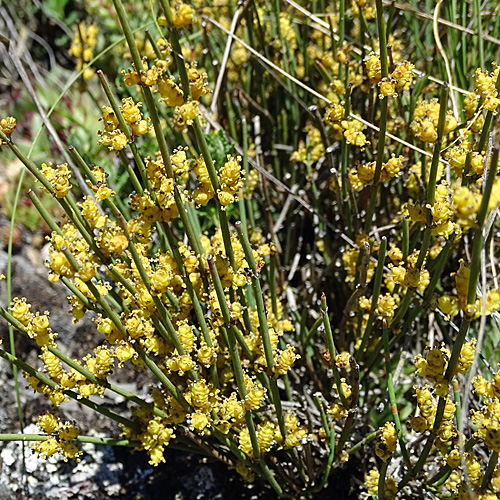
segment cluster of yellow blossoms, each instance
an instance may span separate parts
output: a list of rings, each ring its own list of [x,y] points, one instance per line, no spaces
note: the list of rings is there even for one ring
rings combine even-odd
[[[380,56],[374,52],[371,52],[364,60],[367,76],[372,84],[377,84],[380,90],[379,96],[381,100],[385,97],[397,97],[396,89],[409,90],[413,79],[413,73],[414,65],[408,61],[403,61],[399,63],[388,77],[382,79],[382,70]]]
[[[42,432],[49,436],[47,440],[38,442],[30,447],[43,457],[47,458],[55,454],[59,454],[63,456],[65,460],[71,459],[79,457],[81,453],[78,449],[72,442],[77,438],[80,433],[74,422],[68,422],[62,423],[57,416],[49,412],[40,415],[38,425]]]
[[[65,371],[58,357],[46,348],[51,347],[56,347],[57,334],[50,327],[48,310],[42,314],[38,312],[34,314],[30,311],[31,305],[24,299],[15,298],[11,306],[10,311],[15,320],[19,322],[25,330],[28,336],[36,341],[43,351],[40,357],[44,364],[45,370],[50,379],[58,385],[58,388],[48,385],[33,375],[26,375],[28,381],[36,392],[46,394],[54,405],[58,406],[66,400],[64,390],[77,390],[80,397],[87,397],[94,394],[103,394],[104,388],[90,381],[85,375],[73,368],[69,371]],[[84,358],[85,368],[92,374],[99,378],[104,379],[112,370],[114,361],[111,352],[105,345],[95,347],[94,356],[89,355]],[[74,317],[79,318],[84,314],[74,305],[78,310]],[[80,289],[86,286],[81,282]]]
[[[307,144],[303,140],[299,144],[299,149],[292,154],[290,158],[291,161],[299,162],[303,162],[307,161],[314,162],[318,161],[323,155],[325,150],[320,131],[315,127],[310,124],[304,129],[307,133]]]
[[[436,141],[438,137],[437,131],[440,107],[440,105],[437,99],[433,99],[429,101],[423,100],[419,101],[415,109],[413,117],[413,121],[410,126],[415,137],[426,143],[431,143]],[[453,115],[452,111],[448,111],[446,115],[444,127],[444,135],[446,136],[456,128],[458,124],[457,120]]]
[[[223,207],[232,203],[238,199],[238,195],[243,185],[245,171],[241,169],[241,157],[235,157],[227,156],[227,162],[218,170],[218,180],[220,187],[217,193],[217,198]],[[195,201],[201,205],[204,205],[214,198],[215,194],[207,168],[204,159],[201,157],[194,162],[193,170],[198,182],[197,187],[192,196]]]
[[[71,188],[70,180],[71,174],[67,164],[58,165],[54,169],[51,162],[47,164],[42,164],[41,169],[42,173],[47,180],[52,186],[54,190],[55,196],[58,198],[62,198],[67,195]]]
[[[375,176],[376,166],[376,162],[370,162],[366,164],[359,164],[354,168],[350,169],[349,174],[349,180],[354,190],[358,191],[365,187],[365,186],[372,185]],[[380,177],[380,181],[386,181],[399,176],[402,172],[404,156],[395,157],[393,154],[393,157],[386,162],[383,162]]]
[[[129,143],[130,131],[124,131],[121,127],[119,121],[112,108],[108,106],[102,106],[103,115],[102,120],[104,124],[104,131],[98,132],[101,137],[99,144],[105,145],[112,151],[120,151]],[[123,106],[120,108],[126,125],[130,127],[132,133],[130,140],[137,136],[148,133],[152,127],[149,122],[149,119],[143,119],[142,114],[139,108],[142,106],[142,102],[134,103],[132,97],[122,99]]]
[[[9,117],[1,119],[0,122],[0,130],[8,137],[13,133],[15,128],[16,128],[16,121],[14,117],[9,116]],[[2,145],[4,141],[0,141],[0,146]]]
[[[96,25],[92,24],[87,26],[84,22],[82,22],[73,27],[74,37],[69,52],[72,55],[77,59],[77,65],[76,69],[79,73],[92,59],[94,50],[97,44],[97,39],[98,29]],[[94,74],[94,70],[88,66],[83,73],[83,80],[89,80]]]
[[[295,415],[289,413],[286,418],[286,422],[287,436],[284,442],[280,431],[276,424],[268,420],[258,425],[257,432],[257,439],[260,450],[265,453],[269,451],[275,444],[279,443],[283,444],[285,448],[292,448],[300,445],[302,439],[307,438],[307,431],[304,426],[300,426]],[[254,455],[249,433],[248,428],[243,428],[239,436],[240,447],[244,453],[250,457]]]
[[[132,86],[140,83],[149,87],[158,92],[161,97],[160,101],[174,108],[173,125],[180,130],[184,130],[193,123],[198,114],[199,99],[203,96],[212,92],[208,85],[207,74],[199,70],[195,61],[185,65],[189,86],[188,93],[181,87],[176,79],[168,70],[172,60],[170,56],[171,48],[163,39],[159,39],[156,44],[163,57],[151,63],[145,57],[142,61],[142,70],[138,71],[134,65],[127,72],[123,71],[124,81],[127,86]]]
[[[484,312],[487,316],[500,309],[500,290],[495,288],[488,290],[485,298],[481,297],[477,298],[474,304],[468,304],[468,293],[470,277],[470,269],[462,259],[459,268],[454,275],[456,290],[456,294],[443,294],[437,300],[440,310],[448,316],[456,316],[460,311],[464,311],[467,316],[471,318],[477,318]]]
[[[151,190],[132,194],[130,206],[137,213],[125,223],[113,220],[100,208],[99,201],[113,201],[115,193],[107,184],[103,168],[94,167],[89,185],[95,195],[96,201],[86,195],[78,205],[85,229],[92,231],[92,239],[88,241],[75,223],[69,222],[51,234],[48,265],[50,281],[65,280],[74,292],[69,298],[75,322],[91,309],[97,312],[94,323],[106,342],[81,361],[82,370],[65,371],[58,357],[46,348],[55,346],[55,335],[49,327],[48,313],[32,314],[25,300],[16,299],[10,309],[11,314],[44,349],[42,356],[46,373],[55,386],[46,383],[31,375],[26,378],[36,391],[46,394],[58,406],[66,399],[65,391],[72,390],[84,398],[103,392],[104,388],[81,373],[86,370],[98,379],[105,381],[116,361],[120,367],[129,362],[137,368],[144,367],[144,355],[155,357],[159,371],[176,381],[181,393],[176,396],[158,387],[153,388],[155,403],[168,417],[162,417],[141,408],[133,411],[137,428],[124,428],[125,434],[149,453],[152,465],[163,461],[163,449],[174,436],[175,427],[183,423],[201,435],[209,435],[212,429],[235,436],[242,451],[250,456],[254,449],[247,447],[245,415],[260,408],[269,396],[261,376],[268,368],[259,316],[256,309],[246,305],[234,292],[250,283],[249,266],[239,239],[234,232],[230,237],[234,263],[230,263],[221,229],[211,237],[199,236],[204,255],[199,256],[184,242],[176,246],[180,261],[172,252],[153,248],[158,223],[169,222],[179,215],[175,189],[186,203],[186,183],[193,166],[184,148],[178,148],[169,158],[176,179],[168,177],[161,154],[145,158],[145,166]],[[206,288],[207,255],[212,258],[225,291],[231,323],[243,329],[241,341],[246,348],[245,399],[232,390],[235,376],[227,343],[226,325],[218,295],[212,287]],[[205,203],[217,195],[222,206],[232,203],[243,186],[240,158],[227,157],[227,161],[218,171],[219,190],[216,194],[212,188],[203,199],[201,192],[211,182],[201,157],[194,162],[194,172],[198,180],[198,188],[190,198]],[[281,302],[277,299],[275,311],[269,302],[266,321],[273,355],[273,374],[286,375],[298,357],[294,347],[282,342],[283,333],[293,331],[293,324],[284,317]],[[289,448],[299,446],[308,433],[291,412],[286,418],[286,437],[279,434],[277,424],[270,419],[259,425],[257,434],[261,454],[277,445]],[[44,164],[42,174],[60,199],[70,194],[69,173],[66,164],[55,168]],[[263,242],[260,233],[253,232],[250,239],[259,269],[273,250]],[[132,131],[144,121],[132,99],[124,99],[122,113]],[[206,331],[201,336],[197,324],[191,321],[192,314],[197,315],[196,302],[207,300]],[[111,109],[106,109],[106,134],[124,135]],[[111,291],[122,307],[115,317],[101,307]],[[218,377],[214,380],[208,379],[208,372],[215,369]]]
[[[195,327],[186,320],[194,307],[174,259],[168,253],[159,253],[155,272],[146,257],[145,248],[135,243],[144,264],[150,273],[151,290],[146,289],[137,268],[128,266],[125,261],[115,263],[110,269],[110,278],[118,271],[138,292],[134,297],[128,289],[120,285],[118,293],[129,310],[121,314],[120,321],[126,331],[120,330],[110,318],[99,314],[95,320],[98,331],[102,332],[110,346],[103,345],[96,347],[94,355],[83,358],[85,369],[103,381],[113,369],[115,357],[121,365],[130,360],[137,366],[143,365],[137,353],[138,345],[148,354],[164,360],[157,365],[170,376],[184,377],[186,385],[183,397],[191,409],[187,411],[172,395],[158,388],[153,391],[156,405],[170,415],[167,420],[140,409],[134,415],[140,424],[138,429],[124,429],[127,436],[142,443],[143,448],[150,453],[151,463],[156,465],[163,460],[163,448],[174,435],[174,426],[186,420],[192,429],[204,434],[213,426],[225,435],[239,428],[238,434],[241,448],[246,454],[244,416],[246,412],[258,409],[264,402],[267,391],[255,377],[245,377],[246,400],[239,400],[235,392],[226,393],[234,379],[234,375],[227,349],[221,345],[221,328],[214,296],[210,300],[212,316],[209,340],[198,336]],[[55,335],[49,327],[48,313],[34,315],[24,299],[15,299],[10,310],[11,314],[44,349],[42,357],[48,377],[58,385],[54,388],[29,375],[28,380],[36,391],[47,394],[54,404],[58,405],[65,401],[64,390],[76,390],[81,398],[103,393],[104,387],[94,383],[73,368],[68,372],[64,370],[58,357],[46,349],[47,345],[55,347]],[[64,277],[71,280],[81,295],[69,296],[73,315],[77,321],[96,298],[96,290],[91,291],[86,284],[95,274],[96,259],[84,242],[81,252],[87,253],[87,259],[81,257],[75,247],[83,239],[75,237],[75,227],[67,223],[63,228],[64,237],[54,233],[51,239],[50,265],[54,278]],[[235,273],[227,261],[220,231],[211,239],[204,238],[204,247],[215,256],[221,277],[228,287],[246,285],[248,266],[237,238],[232,239],[239,271]],[[286,374],[297,357],[292,346],[287,346],[284,350],[278,349],[278,341],[285,331],[293,329],[291,322],[281,318],[282,306],[278,301],[278,317],[269,312],[267,317],[275,359],[274,372]],[[276,429],[276,425],[270,421],[259,428],[259,442],[263,453],[275,442],[287,447],[298,446],[307,433],[292,413],[286,417],[287,434],[285,440],[277,434],[271,439],[270,428]],[[158,333],[158,311],[153,300],[154,296],[162,296],[169,291],[173,292],[181,309],[176,312],[174,306],[168,314],[172,319],[178,341],[175,347]],[[253,357],[256,372],[260,373],[266,365],[259,325],[257,311],[248,311],[252,329],[244,337]],[[179,248],[190,280],[201,295],[202,283],[194,254],[184,245]],[[77,261],[87,263],[87,270],[76,272],[67,260],[60,266],[59,261],[66,258],[61,250],[63,246],[73,253]],[[214,365],[219,373],[220,389],[200,376],[205,370]],[[233,322],[242,321],[243,306],[235,300],[232,304]],[[106,297],[110,287],[105,281],[94,285],[99,296]],[[257,258],[270,251],[266,245],[261,245],[261,250],[254,252]],[[105,254],[117,254],[102,247]],[[102,228],[100,223],[95,223],[95,229]]]
[[[500,467],[495,468],[488,485],[483,485],[484,471],[477,456],[472,452],[461,452],[460,431],[456,426],[455,418],[456,406],[449,396],[449,379],[444,379],[451,353],[442,345],[429,349],[425,357],[417,354],[415,361],[417,373],[433,384],[432,390],[428,385],[414,387],[420,415],[413,417],[410,423],[413,430],[418,433],[432,429],[437,438],[434,443],[438,451],[452,471],[443,486],[452,494],[459,496],[471,491],[482,494],[477,497],[486,499],[495,498],[500,491]],[[500,379],[497,374],[492,382],[488,382],[481,376],[474,378],[474,391],[485,399],[481,410],[472,410],[472,420],[477,427],[477,435],[491,451],[500,451],[500,430],[498,424],[500,413],[500,405],[497,398]],[[464,374],[468,371],[474,360],[476,340],[474,339],[463,345],[453,376]],[[439,429],[433,429],[438,405],[435,397],[445,398],[445,404]],[[461,470],[464,463],[466,470]]]
[[[377,468],[372,468],[367,474],[365,478],[365,484],[367,488],[369,494],[374,496],[378,494],[378,486],[380,479],[380,474]],[[398,492],[397,482],[391,477],[386,477],[384,483],[384,495],[387,500],[394,500]]]

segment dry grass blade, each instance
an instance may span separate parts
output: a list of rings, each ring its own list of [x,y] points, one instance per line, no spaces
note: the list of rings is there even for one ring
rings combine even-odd
[[[221,87],[223,82],[227,64],[230,54],[233,36],[228,37],[217,80],[216,84],[212,98],[211,109],[212,116],[216,117],[216,113],[219,95]],[[230,32],[232,36],[236,31],[238,23],[240,16],[241,8],[237,8],[234,14],[232,22]]]
[[[442,4],[443,0],[438,0],[435,7],[433,21],[433,31],[436,44],[440,54],[443,59],[445,66],[448,78],[448,83],[450,88],[454,88],[452,72],[448,58],[441,42],[439,31],[438,22],[440,9]],[[453,112],[456,119],[459,120],[459,112],[457,100],[454,90],[450,93],[450,97],[452,104],[453,108]],[[442,105],[446,105],[443,102]]]
[[[419,17],[433,21],[433,16],[425,13],[415,8],[408,4],[404,4],[399,2],[395,2],[388,0],[383,0],[384,5],[389,5],[403,11],[411,12]],[[472,29],[460,25],[445,19],[438,17],[436,22],[444,26],[450,27],[457,30],[468,34],[473,36],[477,36],[477,33]],[[500,40],[487,34],[483,34],[483,38],[484,40],[500,46]]]

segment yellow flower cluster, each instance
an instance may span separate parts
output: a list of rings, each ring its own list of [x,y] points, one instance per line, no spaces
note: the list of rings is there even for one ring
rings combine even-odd
[[[243,180],[244,172],[241,168],[241,157],[237,157],[235,158],[228,155],[227,160],[222,168],[218,172],[219,181],[220,185],[220,189],[217,193],[218,198],[221,205],[226,206],[237,200],[237,195],[243,184]]]
[[[77,59],[77,67],[76,69],[79,73],[92,59],[94,50],[97,44],[97,39],[98,29],[96,25],[92,24],[87,26],[84,22],[82,22],[73,27],[74,37],[68,52]],[[95,72],[91,67],[86,67],[83,73],[83,80],[89,80],[94,74]]]
[[[327,410],[327,413],[332,416],[335,420],[339,420],[347,416],[348,410],[340,401],[340,395],[339,397],[337,386],[334,387],[335,401],[330,406]],[[349,403],[352,393],[352,389],[350,385],[346,382],[345,378],[341,378],[341,383],[342,391],[347,403]]]
[[[396,449],[397,441],[397,434],[394,423],[388,421],[383,427],[379,429],[379,439],[377,443],[375,452],[378,457],[385,462],[389,460]]]
[[[10,116],[6,118],[2,118],[0,121],[0,130],[8,137],[12,134],[15,128],[17,123],[15,118]],[[3,142],[4,141],[0,141],[0,146]]]
[[[92,169],[92,173],[96,179],[96,184],[91,184],[93,182],[87,181],[88,186],[91,188],[95,195],[97,202],[108,199],[116,194],[108,185],[106,179],[106,175],[105,171],[100,167],[96,166]]]
[[[436,346],[429,350],[425,358],[419,353],[415,358],[415,365],[418,374],[433,383],[436,394],[445,398],[449,391],[449,387],[444,377],[450,355],[450,351],[443,345],[439,347]]]
[[[357,272],[358,272],[358,262],[360,250],[363,246],[365,241],[368,241],[366,233],[357,236],[356,243],[359,248],[354,248],[352,247],[346,248],[342,255],[342,260],[343,266],[347,274],[346,281],[349,283],[353,282]],[[367,282],[371,281],[375,270],[375,264],[369,260],[367,272]],[[378,246],[374,246],[373,251],[377,250]]]
[[[180,192],[181,199],[184,199],[184,194],[181,186],[176,187],[175,179],[168,177],[161,155],[157,154],[155,161],[150,156],[145,159],[146,170],[150,179],[151,185],[151,192],[146,190],[142,194],[136,193],[131,197],[130,206],[135,210],[139,212],[141,221],[144,221],[150,224],[156,222],[168,222],[178,217],[179,213],[177,204],[175,198],[175,191],[177,188]],[[182,157],[184,153],[177,152],[174,156],[176,156],[176,166],[174,172],[184,175],[185,161]]]
[[[27,302],[25,298],[20,299],[16,297],[11,304],[10,311],[13,317],[25,327],[28,335],[36,341],[39,346],[55,345],[54,339],[57,335],[52,330],[49,325],[49,312],[47,311],[41,315],[37,312],[36,314],[30,313],[31,305]]]
[[[70,177],[71,179],[71,173],[67,164],[58,165],[54,169],[51,162],[42,164],[41,168],[41,172],[54,189],[54,193],[57,198],[62,198],[68,194],[71,188]]]
[[[60,386],[60,389],[55,391],[56,392],[70,389],[78,391],[80,397],[87,397],[98,394],[99,395],[104,392],[104,388],[88,379],[80,372],[73,368],[68,372],[64,371],[58,356],[47,350],[40,356],[44,363],[46,371],[50,378]],[[111,371],[113,362],[110,352],[106,346],[98,346],[94,351],[95,357],[88,355],[84,358],[86,364],[86,368],[95,376],[104,380]]]
[[[493,398],[491,402],[484,405],[482,409],[477,411],[473,411],[473,421],[478,427],[477,434],[484,442],[487,448],[495,452],[500,452],[500,400]]]
[[[366,135],[362,132],[364,125],[360,121],[352,119],[352,120],[341,120],[341,126],[343,130],[343,135],[346,140],[347,144],[351,144],[357,147],[363,148],[364,146],[369,145]]]
[[[478,68],[473,76],[476,90],[476,92],[480,98],[484,99],[483,105],[485,109],[496,114],[497,110],[500,105],[500,100],[498,97],[498,92],[496,89],[496,83],[500,69],[497,67],[491,72],[482,72],[480,68]]]
[[[171,62],[167,54],[171,50],[164,40],[160,39],[157,43],[158,48],[166,52],[165,59],[159,59],[152,65],[144,58],[142,62],[142,71],[140,75],[134,65],[127,72],[123,71],[124,83],[129,86],[136,85],[140,82],[149,87],[156,85],[162,101],[169,107],[174,107],[173,124],[178,130],[184,130],[193,123],[199,113],[198,109],[199,99],[203,96],[212,92],[208,85],[207,74],[197,68],[196,61],[186,65],[186,70],[191,96],[189,97],[176,81],[175,77],[169,74],[168,69]],[[185,22],[190,23],[189,12],[194,12],[191,6],[183,4],[177,8],[175,15],[181,24]],[[187,25],[183,24],[176,27],[183,27]]]
[[[208,85],[208,77],[206,73],[200,71],[197,67],[196,62],[192,62],[190,66],[186,65],[188,79],[189,81],[191,95],[193,100],[199,100],[203,96],[212,92]]]
[[[305,141],[300,141],[298,150],[293,152],[290,158],[290,161],[297,162],[304,162],[308,161],[315,162],[319,160],[324,154],[324,145],[321,136],[321,131],[309,123],[304,130],[307,134],[307,145]]]
[[[438,304],[441,311],[448,316],[456,316],[460,311],[464,311],[470,318],[478,318],[484,311],[487,316],[500,308],[500,290],[494,288],[487,290],[486,298],[480,297],[472,304],[468,304],[468,298],[470,275],[470,267],[461,259],[460,267],[454,275],[456,288],[456,294],[447,293],[442,295],[438,298]]]
[[[175,109],[173,121],[175,128],[182,131],[192,124],[198,115],[198,108],[199,102],[191,100],[181,105],[176,107]]]
[[[374,1],[364,0],[351,0],[351,11],[354,18],[358,19],[361,11],[366,21],[373,21],[376,16],[376,7]]]
[[[277,443],[282,441],[282,437],[277,425],[269,420],[267,420],[257,426],[257,439],[259,450],[263,453],[267,452]],[[240,432],[239,437],[239,447],[248,457],[253,457],[254,453],[251,442],[248,428],[244,427]]]
[[[408,61],[404,61],[398,64],[392,73],[387,78],[382,78],[382,72],[380,56],[374,52],[371,52],[364,60],[367,75],[371,83],[378,84],[380,91],[379,98],[381,99],[392,96],[397,97],[396,89],[409,90],[411,84],[413,80],[413,73],[414,65]]]
[[[141,407],[133,409],[134,420],[140,425],[137,429],[132,429],[127,427],[123,427],[124,435],[129,439],[140,443],[141,449],[146,450],[150,457],[149,464],[156,466],[165,461],[164,454],[164,448],[175,435],[173,430],[165,420],[158,416]]]
[[[366,474],[365,479],[365,484],[368,490],[368,494],[375,496],[378,494],[378,485],[380,476],[379,472],[375,467]],[[394,500],[398,492],[397,484],[393,477],[386,477],[384,485],[384,490],[385,498],[389,500]]]
[[[416,432],[422,432],[433,427],[437,409],[437,404],[431,391],[428,385],[421,387],[415,387],[415,395],[421,415],[411,419],[411,428]],[[436,433],[438,438],[436,442],[438,449],[446,453],[449,445],[457,440],[458,436],[458,432],[454,425],[454,418],[456,407],[453,401],[448,397],[446,397],[444,411],[440,426]]]
[[[462,140],[458,146],[454,146],[447,151],[446,157],[457,176],[463,176],[465,164],[466,162],[467,154],[471,153],[471,170],[476,174],[482,175],[485,167],[485,155],[479,153],[473,150],[472,143],[468,140]]]
[[[193,198],[198,204],[203,205],[209,202],[215,195],[215,194],[204,159],[200,156],[194,163],[193,170],[195,175],[198,182],[198,185],[196,189],[193,194]]]
[[[495,375],[491,381],[486,380],[483,376],[478,376],[473,380],[474,390],[476,393],[484,398],[487,398],[493,400],[500,400],[500,371],[495,374]]]
[[[51,245],[49,249],[49,262],[47,264],[51,271],[48,279],[53,282],[57,282],[61,276],[69,278],[78,277],[82,282],[87,282],[95,276],[99,262],[96,255],[91,252],[89,244],[83,239],[80,233],[72,223],[67,223],[61,229],[61,234],[53,232],[49,239]],[[70,253],[76,261],[77,268],[74,268],[69,259]],[[103,228],[103,234],[107,229]]]
[[[374,161],[367,163],[359,163],[356,167],[349,170],[349,180],[354,190],[359,191],[368,185],[372,185],[375,177],[376,164]],[[396,157],[393,155],[388,161],[383,163],[380,175],[380,181],[386,181],[399,176],[402,169],[404,157],[402,156]]]
[[[432,99],[428,101],[420,99],[415,109],[412,122],[410,126],[413,134],[416,138],[426,143],[431,143],[436,141],[438,136],[437,130],[440,105],[437,99]],[[457,127],[458,123],[452,112],[448,111],[446,115],[444,130],[444,134],[445,136],[451,132]]]
[[[402,259],[403,255],[401,249],[393,245],[388,254],[392,262],[388,266],[389,272],[385,274],[384,281],[386,286],[391,293],[395,291],[396,284],[404,290],[408,288],[416,289],[422,294],[430,283],[430,275],[428,271],[423,265],[421,269],[416,268],[420,252],[417,250],[411,253],[405,263]]]
[[[103,115],[102,119],[104,126],[104,131],[99,131],[100,139],[98,143],[109,147],[109,151],[120,151],[128,144],[128,140],[127,136],[130,131],[125,132],[120,126],[119,121],[111,107],[107,106],[102,106]],[[131,140],[138,136],[149,132],[152,128],[148,119],[143,119],[142,114],[139,108],[143,105],[141,102],[135,103],[131,97],[122,99],[121,112],[126,124],[131,130]]]
[[[174,27],[178,29],[187,27],[192,23],[195,12],[192,6],[184,3],[177,3],[174,10],[173,15],[173,23]]]
[[[67,421],[63,424],[57,416],[49,412],[39,415],[38,427],[45,433],[49,435],[47,440],[34,443],[30,447],[43,458],[47,458],[55,454],[61,454],[65,461],[81,456],[82,452],[71,442],[75,440],[80,433],[75,424]]]

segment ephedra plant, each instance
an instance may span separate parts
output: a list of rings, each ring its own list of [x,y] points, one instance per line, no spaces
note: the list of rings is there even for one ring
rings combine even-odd
[[[162,466],[166,446],[215,457],[235,469],[245,481],[263,480],[282,497],[313,496],[332,482],[343,481],[354,494],[383,498],[496,498],[500,491],[500,376],[480,352],[491,352],[500,293],[496,272],[496,218],[500,194],[495,138],[500,70],[486,62],[498,54],[495,33],[483,36],[485,22],[495,22],[495,10],[482,13],[480,3],[438,2],[432,16],[419,8],[360,1],[315,2],[306,6],[291,1],[171,5],[165,0],[152,3],[148,30],[131,27],[135,14],[119,0],[112,1],[131,60],[111,85],[103,72],[90,69],[99,30],[79,23],[71,50],[83,78],[80,90],[99,81],[101,113],[98,142],[126,173],[126,185],[114,186],[106,169],[92,163],[74,146],[66,148],[71,162],[35,164],[17,145],[14,117],[2,118],[0,137],[38,182],[28,195],[51,230],[47,278],[67,286],[73,322],[91,316],[100,345],[82,359],[72,359],[58,348],[58,334],[50,328],[50,312],[33,310],[24,298],[16,298],[0,313],[20,335],[26,335],[40,347],[40,366],[30,366],[4,344],[0,356],[22,370],[29,386],[52,402],[53,410],[39,415],[40,434],[22,436],[39,455],[78,459],[80,442],[101,442],[147,452],[151,465]],[[116,435],[105,438],[90,437],[84,423],[64,420],[64,404],[71,398],[116,422]],[[124,390],[111,380],[115,371],[147,373],[151,386],[146,399]],[[127,414],[99,403],[104,391],[113,391],[130,401]],[[55,220],[40,201],[40,189],[52,195],[66,215],[65,221]],[[358,464],[358,476],[341,473],[352,463]],[[3,440],[21,439],[20,434],[0,435]],[[465,29],[470,10],[475,22]],[[429,49],[437,61],[425,62]],[[480,68],[470,54],[479,53]]]

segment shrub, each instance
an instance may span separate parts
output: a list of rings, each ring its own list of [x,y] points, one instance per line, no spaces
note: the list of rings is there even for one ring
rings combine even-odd
[[[447,23],[448,51],[443,48],[438,2],[433,23],[422,29],[443,66],[427,64],[416,15],[413,9],[366,2],[313,3],[311,11],[293,2],[195,5],[158,3],[151,26],[162,35],[158,39],[130,25],[131,12],[116,0],[112,1],[132,60],[118,78],[123,88],[112,88],[101,70],[94,73],[90,66],[98,29],[79,23],[71,50],[83,78],[82,93],[99,81],[108,101],[102,105],[98,144],[109,149],[107,169],[91,164],[86,151],[70,146],[68,163],[36,165],[16,144],[15,118],[2,119],[0,138],[65,212],[67,221],[56,221],[40,201],[37,187],[28,194],[50,229],[49,280],[67,286],[73,322],[91,314],[101,345],[79,361],[60,352],[48,312],[33,311],[25,299],[17,298],[0,313],[19,333],[29,336],[40,348],[43,368],[32,367],[5,349],[0,356],[21,369],[31,387],[51,400],[55,410],[39,416],[40,435],[25,436],[41,456],[79,457],[78,442],[104,442],[146,451],[155,467],[163,462],[166,445],[221,458],[248,482],[261,477],[282,497],[309,496],[323,489],[333,473],[349,461],[359,462],[369,495],[382,498],[409,497],[495,498],[499,491],[499,379],[480,352],[491,348],[495,325],[488,320],[500,306],[495,266],[495,221],[500,199],[497,150],[493,146],[499,87],[498,68],[486,69],[485,59],[496,52],[497,39],[482,37],[483,23],[474,1],[476,36],[472,41],[458,25]],[[65,422],[61,409],[70,397],[119,423],[115,438],[86,437],[84,423]],[[147,399],[128,392],[108,380],[114,369],[147,373],[152,385]],[[108,409],[96,397],[111,390],[130,400],[130,415]],[[109,159],[112,154],[127,176],[118,189]],[[478,48],[482,68],[476,70],[467,52]],[[457,2],[451,2],[445,13],[455,19]],[[458,15],[465,23],[469,7],[464,2]]]

